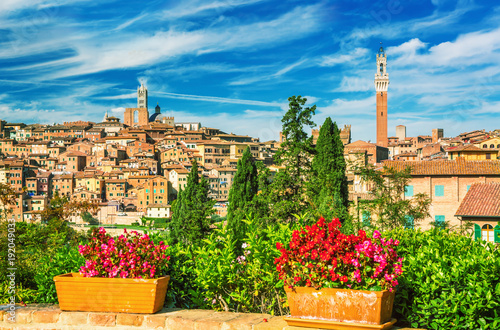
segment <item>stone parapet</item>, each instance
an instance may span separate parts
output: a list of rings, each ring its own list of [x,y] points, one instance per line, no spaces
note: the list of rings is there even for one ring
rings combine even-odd
[[[16,311],[16,322],[12,323],[8,319],[9,315],[4,311],[0,311],[0,330],[8,329],[19,330],[38,329],[43,330],[50,329],[73,330],[93,329],[98,330],[111,329],[134,329],[138,330],[145,329],[184,330],[299,330],[304,328],[287,326],[282,316],[273,316],[266,314],[219,312],[211,310],[192,310],[170,309],[166,308],[155,314],[109,313],[87,312],[73,312],[61,311],[57,305],[29,305],[25,307],[19,307]],[[316,329],[307,328],[311,330],[320,330]]]

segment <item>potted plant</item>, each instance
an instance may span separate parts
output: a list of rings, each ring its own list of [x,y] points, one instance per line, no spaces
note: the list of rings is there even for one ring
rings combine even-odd
[[[107,234],[104,228],[93,228],[88,244],[79,247],[79,253],[86,258],[85,265],[81,267],[80,272],[65,274],[54,277],[60,309],[68,311],[126,312],[131,313],[155,313],[163,307],[168,283],[170,277],[165,274],[169,257],[165,253],[168,246],[161,242],[156,246],[149,236],[140,234],[135,231],[128,233],[125,229],[124,234],[114,238]]]
[[[319,219],[316,224],[294,231],[288,248],[281,243],[277,243],[277,248],[282,255],[274,260],[280,279],[284,280],[291,316],[284,318],[290,326],[299,326],[332,329],[388,329],[397,321],[391,318],[395,287],[399,284],[396,278],[402,274],[402,258],[398,257],[394,249],[400,242],[382,238],[379,232],[375,231],[372,238],[367,237],[366,233],[360,229],[357,235],[345,235],[340,231],[341,223],[337,218],[326,224],[324,217]]]

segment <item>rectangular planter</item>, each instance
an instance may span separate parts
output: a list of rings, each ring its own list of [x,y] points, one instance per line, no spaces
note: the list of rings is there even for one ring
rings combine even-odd
[[[291,288],[285,287],[291,314],[291,318],[306,320],[324,320],[334,322],[348,322],[369,325],[381,325],[391,322],[392,311],[395,293],[386,290],[382,291],[368,291],[341,289],[327,288],[319,290],[309,287],[297,287]]]
[[[128,279],[116,278],[84,277],[78,273],[69,273],[54,277],[59,303],[60,310],[68,311],[120,312],[129,313],[154,313],[162,309],[170,276],[167,276],[155,279]]]

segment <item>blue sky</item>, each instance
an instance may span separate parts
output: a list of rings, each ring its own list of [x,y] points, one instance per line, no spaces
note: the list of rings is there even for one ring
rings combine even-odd
[[[12,122],[49,123],[80,119],[101,121],[106,111],[121,118],[125,107],[136,107],[136,90],[142,80],[148,88],[150,112],[158,102],[165,114],[175,116],[176,121],[200,121],[204,126],[221,128],[227,132],[252,135],[264,140],[277,139],[289,96],[301,95],[317,106],[315,121],[319,126],[328,115],[340,125],[352,124],[353,140],[375,140],[375,94],[373,80],[376,69],[375,55],[381,41],[386,49],[390,81],[388,99],[389,135],[395,135],[395,125],[406,124],[408,136],[431,134],[431,128],[444,128],[445,137],[472,130],[499,128],[500,100],[500,6],[491,1],[408,0],[404,1],[340,0],[336,1],[194,0],[173,1],[73,0],[1,0],[0,8],[0,118]]]

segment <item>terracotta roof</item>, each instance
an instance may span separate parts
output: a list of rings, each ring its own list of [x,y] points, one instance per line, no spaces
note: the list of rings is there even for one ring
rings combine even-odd
[[[371,146],[375,146],[375,144],[368,142],[360,140],[358,140],[356,141],[346,145],[346,147],[362,147]]]
[[[477,183],[472,185],[464,198],[454,216],[500,217],[500,183]]]
[[[383,164],[388,167],[392,167],[400,171],[405,169],[408,165],[412,168],[411,175],[500,175],[500,161],[496,160],[466,160],[460,157],[455,160],[416,161],[410,163],[402,161],[384,161]]]
[[[462,145],[454,147],[450,147],[446,149],[446,151],[451,152],[463,151],[466,152],[489,151],[486,149],[482,149],[472,144],[468,144],[466,145]]]

